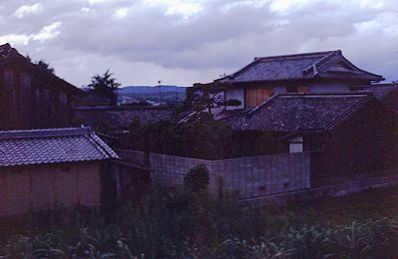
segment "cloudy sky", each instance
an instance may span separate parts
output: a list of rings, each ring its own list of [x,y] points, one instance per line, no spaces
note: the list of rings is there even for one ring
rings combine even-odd
[[[102,73],[109,68],[123,85],[155,85],[160,79],[163,84],[190,85],[196,82],[209,82],[225,73],[232,73],[258,56],[341,49],[346,57],[363,69],[383,75],[389,80],[398,80],[398,0],[194,0],[35,0],[31,1],[9,0],[0,0],[0,44],[9,42],[23,54],[28,54],[35,60],[44,59],[55,68],[57,75],[78,86],[87,84],[94,73]]]

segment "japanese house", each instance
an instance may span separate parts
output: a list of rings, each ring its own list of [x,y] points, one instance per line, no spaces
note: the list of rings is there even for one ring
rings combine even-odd
[[[340,50],[335,51],[317,52],[310,53],[286,55],[254,58],[254,61],[232,74],[216,80],[208,85],[219,85],[223,86],[226,100],[239,100],[242,105],[234,107],[227,107],[227,109],[247,109],[255,107],[270,98],[273,94],[296,93],[333,93],[350,92],[358,85],[364,86],[384,80],[382,76],[371,73],[361,69],[345,58]],[[199,89],[204,85],[198,84],[195,89]]]

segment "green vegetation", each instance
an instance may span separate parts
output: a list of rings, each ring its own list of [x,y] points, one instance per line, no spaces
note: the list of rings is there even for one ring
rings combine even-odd
[[[206,166],[202,164],[195,166],[189,170],[188,174],[184,177],[184,185],[190,190],[195,191],[193,192],[198,192],[207,188],[209,184],[209,172]]]
[[[107,213],[88,209],[61,210],[27,216],[13,223],[9,220],[3,221],[0,233],[0,257],[11,258],[135,258],[198,258],[390,258],[398,254],[398,187],[394,187],[337,198],[325,198],[306,204],[293,204],[286,207],[269,206],[262,208],[240,207],[232,194],[224,194],[223,198],[211,199],[205,191],[191,192],[186,189],[181,191],[156,187],[148,196]]]
[[[55,69],[47,62],[43,59],[41,59],[37,61],[33,62],[30,56],[28,55],[27,54],[26,58],[28,61],[36,65],[42,69],[54,75],[55,75]]]
[[[245,132],[233,131],[231,127],[222,121],[214,120],[212,116],[207,113],[201,113],[191,120],[185,123],[179,123],[168,121],[160,121],[153,124],[141,126],[139,120],[132,120],[130,127],[130,132],[128,136],[121,136],[119,145],[120,147],[165,154],[205,159],[222,159],[227,158],[258,155],[280,152],[282,142],[276,142],[276,137],[272,133],[264,132]]]
[[[232,99],[226,100],[224,94],[223,94],[225,90],[225,86],[217,83],[213,83],[209,85],[195,84],[193,88],[189,90],[191,91],[188,100],[187,98],[186,103],[190,103],[192,107],[191,108],[196,111],[202,111],[206,110],[211,114],[213,109],[230,106],[231,107],[236,107],[241,105],[240,101],[236,99]]]
[[[121,84],[117,82],[115,78],[114,78],[112,73],[108,70],[102,75],[96,74],[91,77],[91,83],[86,86],[93,91],[104,94],[111,102],[114,106],[117,102],[117,90],[120,86]]]

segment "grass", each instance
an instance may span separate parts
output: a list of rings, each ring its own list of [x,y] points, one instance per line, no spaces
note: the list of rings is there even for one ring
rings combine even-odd
[[[0,258],[165,258],[390,258],[398,254],[398,187],[374,190],[337,198],[324,198],[301,204],[291,204],[285,207],[269,206],[261,208],[242,208],[233,196],[227,195],[222,199],[212,199],[205,193],[180,192],[167,190],[155,190],[143,199],[122,206],[116,210],[106,212],[88,208],[63,209],[26,215],[18,219],[3,219],[0,225]]]

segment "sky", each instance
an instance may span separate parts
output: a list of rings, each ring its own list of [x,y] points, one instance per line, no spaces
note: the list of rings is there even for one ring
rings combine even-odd
[[[34,60],[44,59],[53,66],[58,76],[77,86],[87,85],[94,74],[103,74],[108,68],[123,86],[132,85],[156,85],[160,80],[162,84],[188,86],[198,82],[203,83],[210,82],[224,74],[230,74],[252,61],[254,57],[341,49],[345,57],[361,68],[371,72],[383,75],[388,81],[398,80],[398,0],[195,0],[36,0],[32,1],[10,0],[0,0],[0,44],[8,42],[22,54],[28,55]]]

